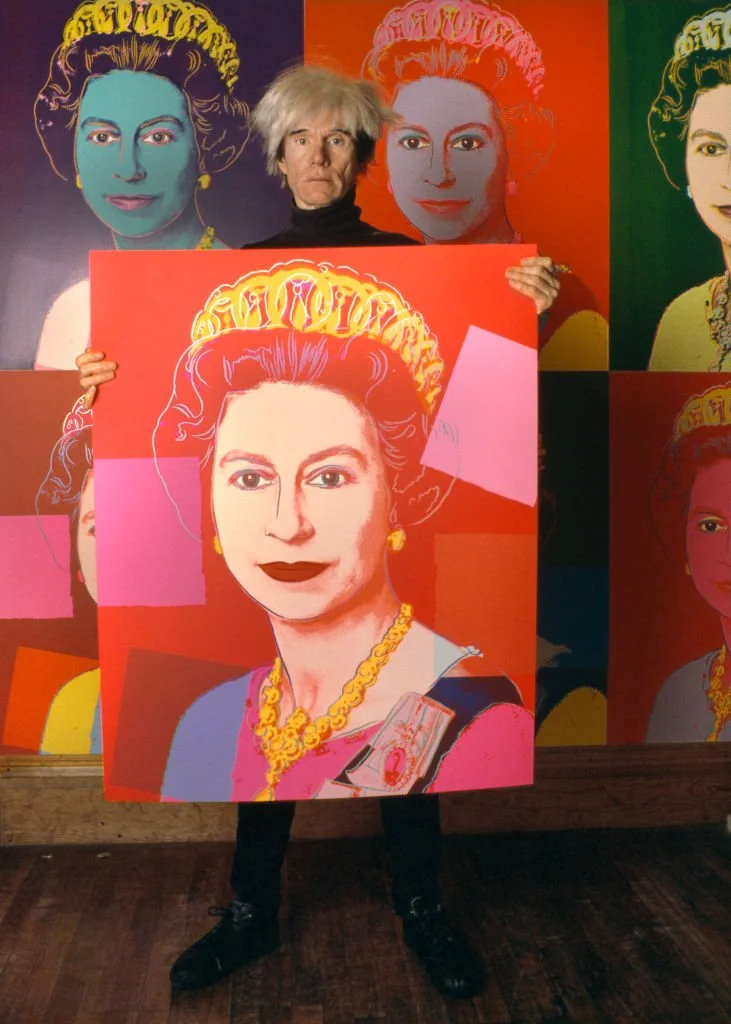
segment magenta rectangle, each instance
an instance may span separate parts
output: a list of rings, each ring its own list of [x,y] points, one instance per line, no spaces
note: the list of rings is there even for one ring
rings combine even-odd
[[[71,618],[73,614],[70,573],[70,540],[69,521],[66,516],[29,516],[0,516],[0,619],[44,619]]]
[[[468,331],[440,406],[422,458],[424,465],[476,485],[485,490],[530,506],[537,502],[538,414],[537,352],[533,349],[472,325]]]
[[[96,540],[97,545],[99,605],[109,607],[153,606],[158,607],[205,605],[205,584],[202,569],[202,550],[200,538],[201,500],[199,465],[195,458],[141,459],[95,459]]]

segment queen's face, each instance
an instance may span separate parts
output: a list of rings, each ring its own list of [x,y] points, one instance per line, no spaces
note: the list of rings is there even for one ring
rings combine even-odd
[[[348,605],[384,579],[386,539],[389,528],[389,496],[387,479],[374,424],[359,407],[340,393],[316,386],[287,383],[265,383],[249,391],[230,395],[224,405],[216,436],[212,474],[212,502],[215,527],[227,567],[245,592],[274,617],[292,621],[309,621],[347,610]]]
[[[720,85],[698,94],[690,114],[686,148],[686,171],[693,202],[699,215],[709,229],[726,244],[731,244],[731,85]]]
[[[89,80],[84,90],[79,109],[75,140],[75,161],[84,199],[98,218],[116,234],[132,238],[151,236],[173,223],[194,199],[198,169],[198,158],[194,132],[185,95],[168,79],[150,73],[119,70]]]
[[[387,158],[390,186],[398,206],[413,225],[429,240],[446,242],[456,240],[471,233],[504,204],[507,155],[496,104],[481,88],[463,81],[433,77],[427,77],[400,87],[392,107],[404,120],[388,133]]]
[[[80,498],[77,532],[77,550],[80,567],[85,586],[94,602],[98,602],[95,526],[94,476],[90,470],[86,477]]]
[[[731,522],[731,459],[722,459],[700,469],[695,479],[690,496],[686,532],[686,548],[689,569],[695,586],[702,597],[724,618],[731,619],[731,537],[729,529]]]

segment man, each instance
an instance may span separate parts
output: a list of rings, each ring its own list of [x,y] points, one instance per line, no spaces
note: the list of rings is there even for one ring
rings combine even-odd
[[[316,67],[297,67],[277,77],[253,113],[253,123],[264,142],[269,172],[280,175],[293,197],[289,225],[277,235],[248,247],[260,249],[411,245],[420,244],[405,236],[382,231],[365,223],[355,202],[355,183],[372,159],[379,136],[396,117],[381,103],[373,87]],[[231,883],[236,898],[218,914],[222,920],[180,956],[170,971],[173,989],[192,990],[203,988],[277,947],[281,871],[295,809],[293,802],[240,804]],[[423,963],[435,988],[446,996],[471,997],[483,987],[483,965],[460,931],[452,925],[441,903],[438,881],[441,836],[437,796],[384,797],[380,802],[384,831],[393,873],[392,893],[395,912],[402,918],[404,939]],[[539,314],[549,308],[559,290],[550,259],[534,256],[506,273],[513,287],[534,300]],[[86,353],[77,360],[89,404],[99,385],[113,378],[117,367],[100,353]]]

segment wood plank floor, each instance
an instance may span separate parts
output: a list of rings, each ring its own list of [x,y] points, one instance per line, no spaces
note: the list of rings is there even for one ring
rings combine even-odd
[[[447,1004],[431,990],[419,967],[403,944],[388,902],[388,876],[379,839],[294,843],[287,858],[282,950],[204,993],[170,998],[167,970],[178,953],[209,927],[208,905],[228,902],[229,845],[117,846],[110,848],[8,848],[0,850],[0,1023],[5,1024],[286,1024],[468,1024],[729,1024],[731,1020],[731,837],[717,828],[572,832],[446,838],[443,883],[448,904],[482,950],[489,973],[486,993],[473,1001]]]

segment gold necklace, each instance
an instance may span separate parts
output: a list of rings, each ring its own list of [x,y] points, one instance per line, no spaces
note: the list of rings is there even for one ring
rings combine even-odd
[[[343,686],[340,697],[331,704],[326,713],[312,721],[302,706],[296,706],[282,727],[278,725],[281,701],[282,677],[282,663],[278,656],[262,689],[263,702],[254,731],[261,742],[261,747],[269,766],[266,776],[267,784],[255,797],[255,801],[272,801],[276,799],[275,790],[284,773],[310,750],[315,750],[335,732],[341,731],[348,723],[351,711],[364,701],[366,690],[374,685],[380,672],[411,628],[413,609],[409,604],[402,604],[398,615],[382,639],[372,649],[368,657],[360,663],[353,677]]]
[[[714,714],[714,728],[707,738],[707,742],[717,742],[721,731],[731,716],[731,689],[723,690],[723,682],[725,674],[725,665],[727,654],[725,643],[714,660],[713,669],[707,694],[709,710]]]
[[[216,235],[214,227],[208,225],[194,250],[207,250],[212,248]]]
[[[713,281],[711,288],[711,297],[706,302],[706,319],[713,341],[717,348],[717,359],[707,368],[711,371],[723,371],[725,361],[731,354],[731,303],[729,299],[731,291],[729,276],[728,272]]]

